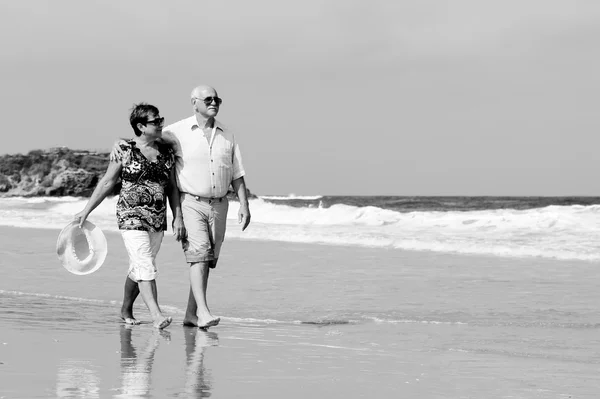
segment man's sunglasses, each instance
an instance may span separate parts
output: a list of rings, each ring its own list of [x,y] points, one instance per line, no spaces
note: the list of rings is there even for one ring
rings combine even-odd
[[[164,121],[164,117],[160,117],[152,120],[146,121],[145,124],[151,124],[155,126],[163,125]]]
[[[203,101],[206,106],[207,106],[211,105],[213,101],[218,105],[222,105],[221,104],[223,100],[220,98],[216,96],[214,97],[207,97],[203,99],[197,98],[196,99]]]

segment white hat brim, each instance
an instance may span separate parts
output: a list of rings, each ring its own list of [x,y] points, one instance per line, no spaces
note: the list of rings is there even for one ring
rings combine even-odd
[[[58,257],[65,269],[74,274],[79,275],[85,275],[93,273],[101,267],[107,255],[107,242],[103,232],[90,221],[86,220],[80,229],[78,225],[78,222],[74,221],[67,225],[59,234],[56,248]]]

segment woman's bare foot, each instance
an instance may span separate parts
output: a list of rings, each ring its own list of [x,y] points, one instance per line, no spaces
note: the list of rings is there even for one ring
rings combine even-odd
[[[186,314],[183,321],[183,325],[185,326],[198,327],[198,317],[194,315],[195,316],[190,316]]]
[[[121,318],[125,324],[130,325],[138,325],[141,323],[136,319],[135,319],[132,312],[131,311],[127,312],[126,312],[122,310],[121,314]]]

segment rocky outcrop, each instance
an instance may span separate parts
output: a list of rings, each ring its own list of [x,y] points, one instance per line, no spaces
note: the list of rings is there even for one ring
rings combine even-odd
[[[45,190],[45,195],[54,196],[86,196],[91,194],[101,176],[83,169],[76,170],[66,170],[60,173],[53,179],[51,187]]]
[[[109,160],[109,152],[97,152],[82,150],[72,150],[66,147],[58,147],[45,150],[34,150],[25,155],[20,154],[0,156],[0,196],[74,196],[89,197],[106,170]],[[235,194],[231,192],[227,195],[233,198]],[[257,197],[252,194],[248,191],[249,197]]]
[[[47,150],[34,150],[25,155],[20,154],[0,156],[0,193],[4,196],[89,196],[104,173],[108,164],[108,153],[102,153],[82,150],[78,151],[71,150],[65,147],[60,147]]]

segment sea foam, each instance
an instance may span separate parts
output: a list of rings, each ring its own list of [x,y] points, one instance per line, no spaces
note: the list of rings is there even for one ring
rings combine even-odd
[[[231,238],[384,248],[514,257],[537,257],[594,261],[600,260],[600,205],[550,206],[525,210],[503,209],[471,211],[428,211],[402,212],[370,206],[359,207],[342,204],[336,204],[329,207],[298,207],[282,204],[276,204],[260,199],[253,199],[250,203],[252,222],[248,229],[242,232],[237,223],[239,203],[232,201],[229,208],[227,236]],[[62,199],[52,198],[20,198],[0,199],[0,225],[35,228],[61,229],[72,220],[73,215],[85,207],[87,199],[67,197]],[[115,212],[116,197],[107,198],[88,218],[105,231],[117,231]]]

